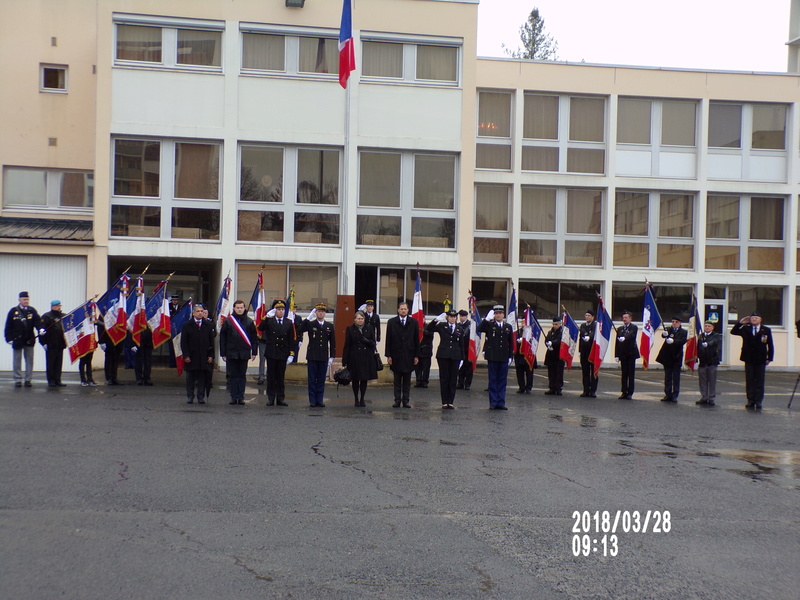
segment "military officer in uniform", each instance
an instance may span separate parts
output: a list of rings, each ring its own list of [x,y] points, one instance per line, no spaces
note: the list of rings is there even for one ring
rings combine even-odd
[[[425,327],[426,329],[439,334],[439,344],[436,355],[439,368],[440,386],[440,392],[443,409],[453,409],[460,361],[464,360],[462,339],[463,335],[462,330],[456,323],[457,313],[454,309],[447,313],[443,313]]]
[[[637,360],[640,356],[636,341],[638,329],[636,325],[632,323],[632,314],[629,310],[622,313],[623,325],[617,328],[617,336],[615,346],[615,359],[620,363],[621,369],[621,394],[618,399],[631,399],[634,392],[635,364]]]
[[[457,389],[462,389],[469,390],[473,379],[473,371],[474,367],[473,363],[469,360],[470,324],[469,314],[466,310],[462,309],[458,311],[458,319],[457,324],[462,330],[462,338],[464,361],[459,369],[457,385]]]
[[[661,401],[676,403],[680,390],[680,379],[683,362],[683,348],[687,341],[687,332],[681,326],[681,318],[677,315],[673,317],[671,327],[665,328],[662,334],[664,342],[655,360],[664,366],[665,378],[664,390],[665,394]]]
[[[545,360],[545,364],[548,370],[548,384],[549,388],[544,395],[562,395],[564,371],[565,364],[560,355],[563,331],[562,330],[562,317],[556,314],[552,321],[552,327],[546,335],[545,340],[546,349]]]
[[[365,307],[364,311],[365,315],[365,323],[371,325],[375,332],[375,340],[378,344],[381,340],[381,323],[380,316],[375,311],[375,300],[367,300],[365,303]]]
[[[490,409],[495,410],[507,410],[505,399],[509,367],[513,359],[515,348],[515,333],[511,325],[505,322],[505,308],[500,304],[493,306],[493,317],[491,321],[484,319],[478,327],[478,331],[485,334],[484,349],[484,355],[488,364],[489,397]]]
[[[41,319],[41,328],[39,334],[39,339],[46,352],[46,372],[49,387],[64,387],[62,380],[63,352],[66,346],[62,321],[63,316],[61,300],[52,300],[51,305],[51,310],[43,315]]]
[[[748,409],[761,410],[763,402],[766,366],[774,360],[774,347],[771,329],[763,325],[760,313],[754,311],[750,317],[745,317],[731,329],[731,335],[736,335],[742,337],[742,347],[739,359],[745,363],[746,391],[747,402],[745,406]]]
[[[32,387],[32,378],[35,342],[37,333],[41,326],[40,317],[36,309],[29,305],[29,296],[27,290],[18,294],[18,305],[11,309],[7,316],[4,333],[6,341],[12,346],[13,356],[13,373],[16,387],[22,387],[23,383],[22,364],[23,356],[25,361],[24,387]]]
[[[594,344],[595,332],[597,325],[595,321],[595,312],[589,308],[585,314],[585,322],[579,326],[579,342],[580,362],[582,371],[583,393],[579,396],[583,397],[596,398],[596,392],[598,384],[598,378],[595,374],[594,364],[589,360]]]
[[[701,398],[695,403],[702,406],[715,406],[717,371],[721,356],[721,335],[715,331],[714,322],[705,320],[703,333],[699,336],[697,352],[698,356],[698,376]]]
[[[333,325],[325,320],[328,306],[324,303],[318,303],[309,315],[308,319],[302,321],[297,328],[297,332],[300,337],[304,332],[308,332],[308,343],[306,356],[307,360],[309,401],[311,407],[324,407],[324,390],[327,370],[332,363],[336,353],[335,344],[335,333]]]
[[[296,329],[293,320],[286,315],[286,307],[284,301],[277,300],[273,302],[274,317],[264,319],[259,326],[264,346],[264,352],[267,362],[267,406],[287,406],[285,399],[285,372],[288,365],[295,361],[298,348]]]

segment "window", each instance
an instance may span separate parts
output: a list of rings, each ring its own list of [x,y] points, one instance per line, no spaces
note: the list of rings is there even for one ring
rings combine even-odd
[[[398,82],[434,85],[456,85],[459,80],[459,53],[460,41],[453,41],[453,45],[443,45],[427,43],[420,38],[412,39],[395,39],[387,38],[380,34],[362,33],[362,57],[361,61],[362,77],[368,80],[394,80]]]
[[[219,176],[220,172],[219,157],[220,145],[214,144],[181,143],[175,143],[175,198],[207,199],[219,199]]]
[[[238,223],[238,240],[280,243],[291,242],[302,244],[339,244],[340,228],[340,209],[338,205],[338,192],[340,172],[340,149],[287,146],[283,147],[243,144],[240,148],[240,189]]]
[[[201,27],[183,28],[180,20],[170,19],[150,23],[148,18],[131,17],[119,19],[116,25],[116,51],[115,58],[118,64],[128,63],[175,68],[208,69],[220,72],[222,63],[222,31],[224,26],[221,22],[207,21]]]
[[[651,99],[620,97],[618,101],[617,144],[651,145],[655,147],[695,147],[696,115],[697,102],[693,101]]]
[[[764,104],[752,106],[752,132],[751,147],[754,149],[785,150],[787,106]]]
[[[524,98],[523,121],[523,139],[521,153],[522,171],[564,172],[594,174],[603,174],[605,170],[605,98],[598,97],[556,96],[526,93]]]
[[[72,210],[93,208],[94,190],[94,177],[92,171],[76,171],[14,167],[3,167],[3,204],[5,208],[36,209],[55,209]]]
[[[521,264],[548,264],[598,266],[602,265],[602,236],[603,192],[597,189],[579,188],[570,189],[521,186],[520,260]]]
[[[68,66],[50,65],[41,64],[40,67],[40,91],[45,92],[67,92],[68,77],[67,79],[68,70]]]
[[[359,214],[357,218],[357,244],[367,246],[418,247],[433,248],[455,248],[455,219],[456,155],[372,150],[362,150],[360,154],[359,183]]]
[[[381,77],[403,79],[403,44],[398,43],[384,42],[364,41],[362,47],[362,75],[366,77]]]
[[[764,197],[709,194],[707,202],[706,237],[706,269],[767,271],[784,272],[785,255],[784,242],[785,236],[784,213],[785,199],[780,197]]]
[[[674,315],[680,316],[683,322],[687,323],[691,315],[692,294],[695,289],[691,286],[670,286],[653,284],[653,289],[658,311],[664,321],[668,324]],[[615,321],[619,321],[623,311],[627,310],[633,313],[633,321],[641,321],[643,304],[644,284],[618,283],[614,282],[612,286],[612,302],[613,312],[612,317]]]
[[[160,195],[159,187],[160,181],[160,156],[161,146],[159,141],[134,140],[116,139],[115,143],[114,166],[114,195],[123,196],[135,196],[156,197]]]
[[[264,293],[268,306],[276,299],[286,301],[292,289],[295,293],[295,301],[298,317],[304,318],[317,302],[326,302],[330,315],[335,312],[337,293],[338,267],[324,264],[316,265],[241,263],[237,263],[235,282],[235,296],[247,302],[256,282],[259,273],[263,274]]]
[[[741,148],[742,105],[732,104],[711,103],[709,110],[709,122],[708,143],[709,147],[730,148]]]
[[[445,82],[452,82],[454,83],[458,81],[458,49],[455,47],[451,47],[428,45],[418,45],[416,48],[416,73],[417,79],[421,80]]]
[[[478,94],[478,113],[477,134],[480,141],[477,145],[476,160],[476,168],[511,170],[511,128],[512,124],[511,113],[512,93],[481,91]]]
[[[784,288],[775,286],[743,286],[729,285],[728,290],[728,296],[730,304],[729,312],[738,313],[739,317],[751,314],[754,310],[760,312],[764,323],[769,326],[784,326],[783,305]]]
[[[696,103],[692,101],[662,101],[661,106],[662,115],[661,122],[661,145],[666,146],[679,146],[692,147],[696,146]]]
[[[756,104],[748,105],[711,102],[709,110],[709,147],[728,148],[742,148],[742,130],[744,124],[750,123],[749,148],[755,150],[785,150],[787,114],[787,109],[786,105],[768,104]]]
[[[509,188],[505,186],[476,185],[475,214],[474,262],[486,262],[509,263]]]
[[[533,309],[537,318],[541,320],[551,320],[554,316],[562,314],[562,304],[577,323],[582,322],[586,310],[590,308],[594,310],[598,305],[597,294],[601,288],[601,282],[558,282],[520,279],[518,294],[518,315],[527,304]]]
[[[615,213],[614,266],[623,267],[686,269],[694,269],[694,195],[669,192],[617,191],[615,201]]]
[[[356,290],[364,290],[365,298],[376,296],[376,309],[379,314],[386,316],[395,316],[397,307],[400,302],[407,302],[411,309],[416,282],[416,268],[388,267],[380,267],[361,265],[356,267]],[[444,309],[444,299],[453,299],[454,281],[454,274],[452,270],[438,269],[421,269],[420,274],[424,312],[426,316],[439,315]],[[377,291],[374,287],[377,280]]]
[[[618,102],[617,143],[646,144],[651,144],[651,114],[652,102],[649,100],[629,98],[620,98]]]
[[[285,36],[268,34],[252,33],[243,33],[242,68],[246,69],[276,71],[285,71]]]
[[[299,38],[299,59],[298,72],[303,73],[332,74],[338,74],[339,64],[338,40],[333,38],[317,37],[319,38],[305,37]]]

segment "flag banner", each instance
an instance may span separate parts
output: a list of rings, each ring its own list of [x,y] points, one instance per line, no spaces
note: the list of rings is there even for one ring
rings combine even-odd
[[[96,303],[99,314],[102,318],[109,339],[113,345],[116,345],[125,339],[127,328],[127,317],[126,306],[128,295],[128,287],[129,277],[123,273],[117,280],[109,290],[98,299]]]
[[[157,287],[153,294],[147,303],[145,309],[145,313],[148,324],[153,334],[153,343],[154,349],[158,347],[170,339],[172,334],[170,323],[169,300],[166,292],[167,288],[167,281],[162,281]]]
[[[610,344],[613,327],[613,321],[604,306],[602,297],[598,294],[598,304],[597,317],[595,323],[595,327],[594,344],[590,353],[589,360],[594,366],[594,376],[597,377],[601,368],[606,353]]]
[[[419,323],[419,337],[421,341],[424,332],[425,322],[425,317],[423,308],[423,304],[421,286],[421,277],[419,267],[417,265],[416,274],[416,280],[411,312],[411,317]]]
[[[452,302],[449,298],[449,297],[447,294],[443,302],[443,312],[447,313],[448,312],[453,309]]]
[[[243,328],[239,320],[234,317],[230,317],[228,320],[232,327],[237,331],[248,347],[252,348],[252,344],[247,334]]]
[[[521,346],[522,354],[529,368],[533,369],[535,362],[535,358],[542,333],[542,329],[532,309],[529,308],[524,311],[524,320]]]
[[[134,343],[138,346],[141,342],[141,333],[147,325],[146,316],[144,288],[143,285],[143,277],[138,277],[134,293],[129,294],[127,304],[127,328],[131,333]]]
[[[343,6],[340,29],[338,49],[339,49],[339,81],[341,86],[346,89],[347,87],[347,82],[351,72],[356,69],[355,52],[355,46],[352,31],[352,17],[351,0],[343,0]]]
[[[662,324],[662,320],[656,305],[652,284],[647,283],[644,296],[643,319],[643,324],[642,335],[640,339],[640,352],[643,368],[648,370],[651,349],[653,345],[655,337],[655,333]]]
[[[696,295],[692,294],[692,303],[690,311],[689,327],[685,349],[684,363],[690,370],[694,371],[697,365],[698,351],[698,339],[702,332],[702,322],[699,315]]]
[[[571,369],[574,355],[577,348],[577,344],[579,333],[579,327],[565,309],[562,314],[563,323],[562,324],[562,336],[560,348],[560,358],[565,361],[567,369]]]
[[[296,311],[295,292],[293,287],[291,287],[287,304],[286,318],[290,319],[292,323],[292,327],[293,335],[294,339],[297,339],[296,324]]]
[[[184,324],[192,318],[193,306],[192,300],[190,299],[171,317],[172,342],[176,359],[177,374],[181,375],[184,368],[184,360],[182,355],[181,342],[181,332]]]
[[[480,343],[480,334],[478,331],[478,327],[481,322],[481,318],[478,310],[476,297],[470,296],[468,300],[470,315],[470,335],[468,349],[468,360],[473,364],[473,370],[476,368]]]
[[[220,331],[222,325],[225,321],[230,311],[230,301],[231,281],[230,277],[226,276],[215,308],[215,320],[216,330]]]
[[[259,328],[259,326],[266,316],[266,306],[263,287],[263,276],[261,272],[258,275],[255,289],[251,298],[250,305],[253,311],[253,319],[258,333],[258,337],[261,338],[262,334]]]
[[[512,286],[512,293],[507,313],[506,314],[506,322],[511,325],[514,332],[514,335],[512,339],[513,352],[516,353],[517,351],[516,338],[517,340],[516,332],[518,328],[517,318],[516,314],[517,308],[517,303],[516,290]]]
[[[95,304],[90,300],[62,318],[62,325],[71,362],[73,363],[80,358],[94,351],[97,347],[97,337],[95,325]]]

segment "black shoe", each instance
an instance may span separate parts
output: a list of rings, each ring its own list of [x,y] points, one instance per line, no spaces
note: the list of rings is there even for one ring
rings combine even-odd
[[[531,389],[526,389],[524,393],[529,395],[533,392],[532,391]]]
[[[419,388],[423,387],[423,384],[422,384],[418,382],[414,386],[415,388]]]
[[[152,386],[154,385],[152,381],[150,380],[146,380],[144,383],[145,386]]]
[[[747,403],[745,406],[746,409],[754,409],[755,405],[754,403]]]
[[[631,399],[631,396],[626,394],[621,394],[618,399]]]
[[[279,406],[288,406],[288,404],[284,401],[280,400],[275,403]]]
[[[198,404],[204,404],[206,403],[204,399],[198,399]]]
[[[16,383],[15,381],[15,387],[22,387],[23,383],[21,381],[17,381]]]
[[[238,405],[244,405],[245,403],[246,402],[242,399],[243,400],[238,400]]]
[[[708,401],[704,399],[701,399],[695,402],[698,405],[706,405],[709,403]]]
[[[456,386],[456,389],[464,389],[464,385],[462,384],[460,384]]]
[[[592,394],[588,394],[587,397],[592,398],[597,398],[597,395],[593,393]]]
[[[320,408],[324,408],[325,406],[326,405],[322,402],[318,403],[315,405]]]
[[[470,386],[466,385],[465,384],[464,389],[465,391],[469,391],[470,390]],[[487,390],[485,391],[488,391],[488,387]],[[427,386],[428,385],[424,386],[427,387]]]
[[[137,385],[142,386],[144,385],[144,382],[141,380],[137,380]]]
[[[562,393],[559,389],[557,392],[556,390],[556,395],[561,396],[562,394]]]
[[[232,400],[228,403],[231,405],[237,405],[238,403],[238,401],[236,400]]]
[[[187,401],[187,404],[193,404],[194,400],[193,398],[189,398]]]
[[[402,406],[404,407],[402,408],[411,408],[410,403],[411,402],[404,402]],[[364,406],[363,401],[361,405]]]
[[[59,382],[56,383],[57,388],[58,387],[65,387],[68,385],[59,381]]]
[[[273,399],[269,399],[266,405],[269,406],[273,406],[275,402]]]
[[[660,400],[663,402],[677,403],[677,399],[673,397],[667,396],[666,396]]]
[[[394,407],[392,408],[396,408],[400,407],[401,403],[399,401],[395,401],[392,406]]]
[[[756,404],[755,406],[755,410],[758,411],[758,410],[762,410],[762,405],[760,404]]]
[[[32,386],[32,382],[28,381],[25,381],[24,383],[24,387],[29,388],[33,387]]]
[[[706,402],[706,404],[707,406],[712,407],[716,405],[714,401],[712,400],[710,400]]]
[[[257,384],[258,385],[263,385],[265,382],[265,380],[263,379],[258,379]]]
[[[505,406],[503,405],[501,406],[496,406],[495,409],[498,410],[507,410],[509,409]]]
[[[549,390],[545,392],[544,391],[544,395],[556,395],[557,393],[557,392],[553,390]]]
[[[523,394],[526,393],[524,389],[520,389],[515,393],[519,394]]]
[[[589,394],[585,392],[580,394],[580,397],[589,397]]]

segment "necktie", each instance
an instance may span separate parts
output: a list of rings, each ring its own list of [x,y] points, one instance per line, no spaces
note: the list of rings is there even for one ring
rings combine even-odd
[[[277,321],[279,326],[282,325],[282,319],[278,319],[278,321]]]
[[[405,326],[405,319],[402,319],[401,322],[402,326]]]
[[[454,326],[452,325],[451,324],[450,329],[451,334],[455,333],[454,332]]]
[[[758,328],[754,326],[752,332],[754,336],[757,335],[758,331]]]
[[[197,326],[200,327],[202,322],[201,320],[196,320]]]

